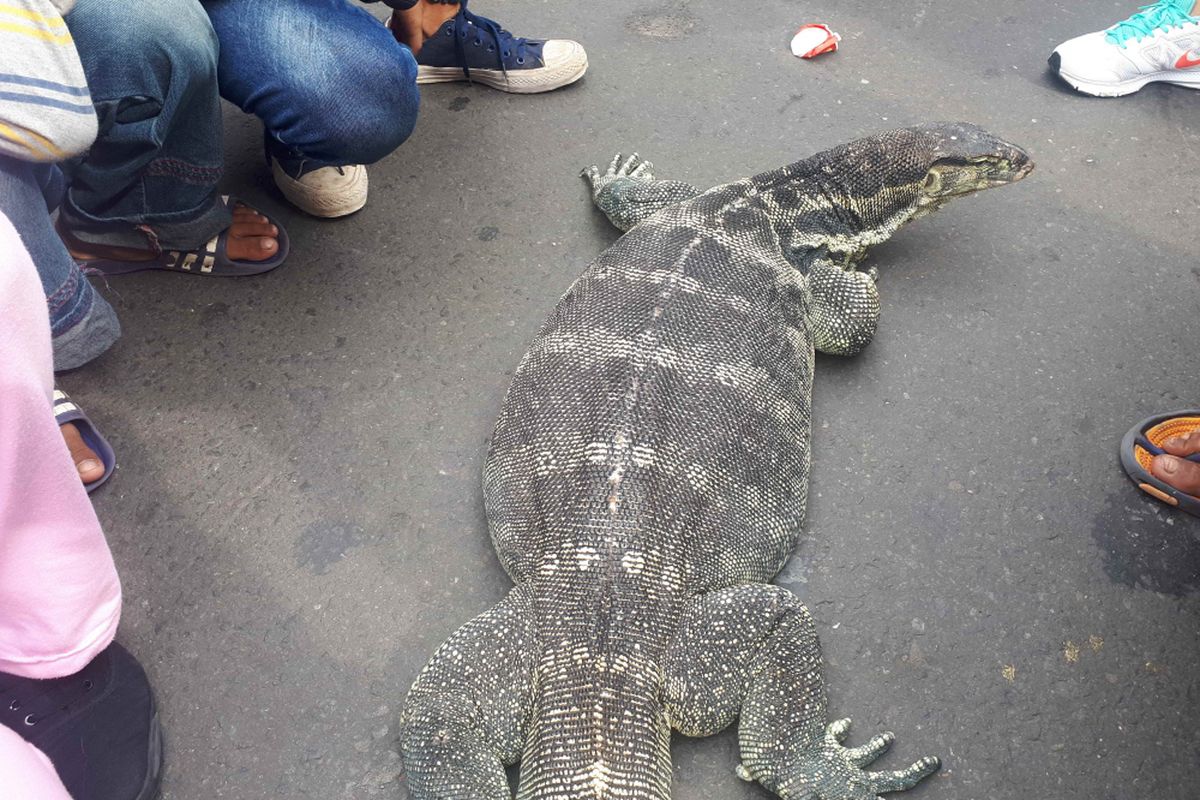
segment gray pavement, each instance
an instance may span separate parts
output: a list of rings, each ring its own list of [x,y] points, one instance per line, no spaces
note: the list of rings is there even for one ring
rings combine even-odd
[[[834,712],[853,717],[856,742],[886,727],[900,736],[888,766],[939,753],[945,769],[910,795],[915,800],[1193,798],[1200,775],[1200,523],[1138,495],[1117,464],[1116,443],[1136,419],[1200,402],[1196,365],[1200,271],[1196,245],[1200,94],[1160,85],[1119,101],[1072,96],[1044,75],[1045,58],[1056,42],[1131,14],[1135,2],[801,3],[476,1],[513,30],[574,36],[588,45],[593,69],[580,85],[542,97],[513,97],[470,85],[430,87],[415,137],[371,171],[371,203],[352,219],[316,222],[284,207],[260,161],[257,123],[229,110],[227,188],[281,217],[289,227],[294,255],[267,277],[230,280],[151,274],[112,279],[105,291],[125,325],[124,340],[97,363],[60,381],[104,428],[120,455],[120,472],[95,500],[124,580],[127,606],[120,638],[144,660],[159,693],[169,739],[164,796],[170,800],[405,797],[395,745],[397,711],[415,673],[446,634],[499,599],[509,585],[490,548],[481,507],[481,459],[506,386],[531,336],[570,282],[616,235],[590,206],[578,169],[624,148],[653,158],[660,174],[709,185],[773,167],[879,129],[939,118],[975,121],[1029,148],[1040,167],[1025,183],[965,200],[905,230],[875,253],[885,311],[878,338],[860,358],[818,360],[812,501],[803,544],[778,580],[808,601],[820,627]],[[675,798],[758,798],[767,793],[735,778],[736,740],[729,734],[675,744]],[[826,21],[845,36],[841,53],[811,63],[786,51],[790,31],[805,21]]]

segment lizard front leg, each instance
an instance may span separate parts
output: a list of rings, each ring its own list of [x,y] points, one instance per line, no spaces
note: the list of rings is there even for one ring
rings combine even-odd
[[[437,650],[412,687],[401,720],[401,749],[410,795],[415,800],[511,800],[512,796],[505,774],[505,765],[516,763],[521,756],[530,709],[537,641],[528,591],[518,586],[499,604],[460,628]]]
[[[665,662],[665,706],[673,727],[688,736],[706,736],[721,730],[740,714],[739,739],[742,761],[737,774],[747,780],[756,780],[786,800],[874,800],[880,793],[909,789],[941,764],[936,758],[924,758],[902,771],[869,773],[863,769],[889,748],[894,738],[889,732],[875,737],[862,747],[848,749],[841,744],[849,728],[849,719],[829,723],[818,641],[810,614],[795,596],[778,586],[751,584],[715,591],[691,601]]]
[[[857,354],[870,343],[878,327],[880,304],[875,270],[859,271],[824,262],[819,262],[810,271],[810,285],[813,298],[813,310],[811,321],[815,348],[822,353],[847,356]]]
[[[656,180],[651,172],[652,164],[635,153],[622,161],[622,154],[616,154],[606,172],[593,165],[581,173],[591,184],[594,203],[619,230],[626,231],[659,211],[698,196],[699,190],[692,185],[681,181]]]

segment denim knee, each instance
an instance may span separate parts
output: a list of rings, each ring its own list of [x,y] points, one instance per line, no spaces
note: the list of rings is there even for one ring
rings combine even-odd
[[[202,7],[194,0],[144,0],[135,4],[122,0],[80,0],[67,21],[83,62],[91,91],[101,115],[101,123],[134,122],[156,116],[172,92],[177,97],[187,94],[194,87],[215,87],[219,48],[216,36]]]
[[[406,63],[370,76],[369,80],[362,81],[362,75],[358,76],[361,84],[350,96],[353,103],[345,115],[337,119],[329,118],[330,125],[326,133],[329,151],[338,155],[337,161],[368,164],[382,159],[398,148],[413,132],[418,115],[419,93],[416,82],[416,61],[406,48],[401,48],[402,61],[411,62],[411,70]]]
[[[391,152],[413,132],[419,103],[416,59],[375,17],[346,0],[205,0],[204,6],[220,41],[219,81],[222,97],[262,120],[273,149],[280,145],[279,155],[299,156],[306,160],[337,165],[375,162]]]
[[[314,81],[311,74],[295,73],[283,91],[291,96],[295,120],[290,130],[268,131],[287,146],[314,160],[335,164],[371,164],[390,154],[410,136],[415,126],[419,104],[415,60],[406,48],[398,48],[386,57],[367,50],[352,64],[331,57],[327,63],[313,66],[321,70],[322,80]]]
[[[410,50],[396,42],[389,31],[363,12],[331,19],[317,48],[297,40],[296,33],[283,25],[261,43],[270,50],[269,68],[254,91],[260,98],[251,111],[262,118],[268,134],[290,150],[312,160],[333,164],[368,164],[378,161],[400,146],[411,135],[418,114],[417,63]],[[222,37],[222,71],[238,62],[221,26],[217,28]],[[223,88],[231,76],[221,74]]]

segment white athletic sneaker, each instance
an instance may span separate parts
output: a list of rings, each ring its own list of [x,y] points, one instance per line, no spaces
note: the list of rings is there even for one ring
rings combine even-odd
[[[1129,18],[1104,31],[1089,33],[1062,43],[1050,56],[1049,65],[1063,80],[1079,91],[1096,96],[1119,96],[1134,93],[1150,82],[1163,82],[1200,89],[1200,18],[1189,16],[1195,0],[1162,0],[1152,5],[1146,6]]]
[[[350,165],[338,167],[324,167],[303,173],[297,178],[291,177],[281,166],[278,160],[272,156],[271,161],[272,172],[275,182],[287,200],[302,210],[314,216],[325,218],[334,218],[349,215],[359,210],[365,205],[368,194],[368,179],[366,167],[362,165]]]

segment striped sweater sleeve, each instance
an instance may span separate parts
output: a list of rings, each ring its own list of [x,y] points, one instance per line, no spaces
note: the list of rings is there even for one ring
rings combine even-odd
[[[84,151],[96,136],[97,121],[81,64],[73,42],[59,9],[67,9],[72,4],[47,0],[0,0],[0,154],[28,161],[59,161]]]

